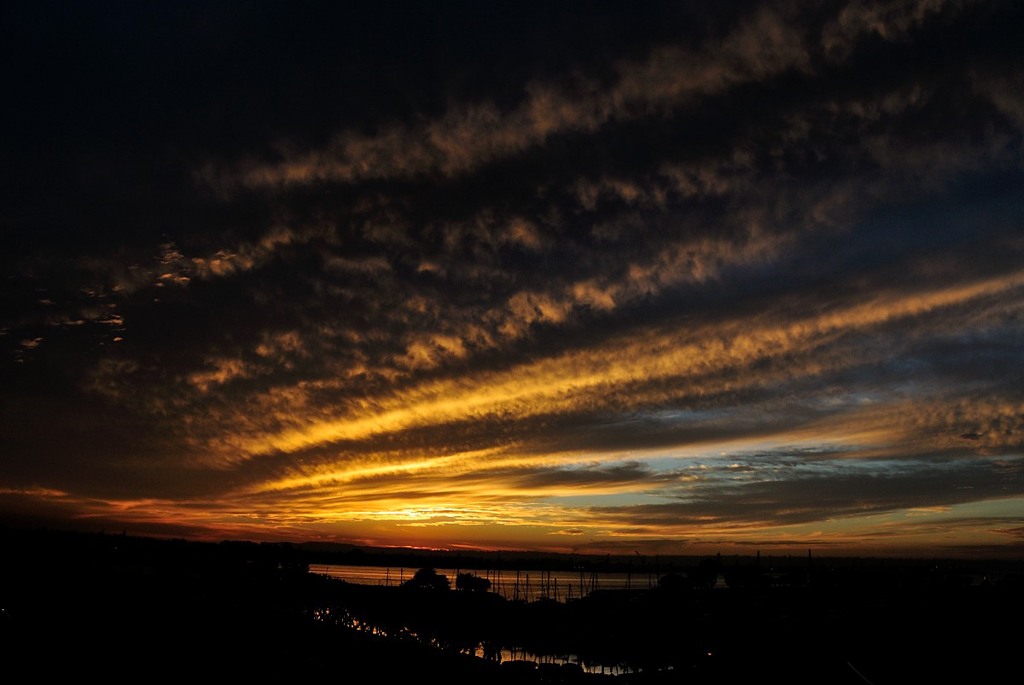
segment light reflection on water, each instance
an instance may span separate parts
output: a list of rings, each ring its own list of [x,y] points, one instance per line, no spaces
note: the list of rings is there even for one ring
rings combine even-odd
[[[652,574],[612,573],[592,574],[588,572],[528,571],[478,571],[462,569],[437,569],[437,573],[447,576],[454,589],[456,576],[461,572],[470,573],[491,580],[491,590],[508,600],[530,602],[546,599],[564,602],[586,595],[595,590],[638,589],[653,587],[656,582]],[[515,648],[486,649],[481,643],[467,651],[478,658],[496,660],[500,663],[523,661],[560,666],[573,663],[588,673],[618,675],[629,671],[619,666],[585,662],[576,654],[561,655],[541,654]],[[309,572],[343,580],[356,584],[397,587],[413,576],[418,569],[326,564],[310,564]],[[388,634],[380,627],[346,616],[342,622],[350,627],[383,636]],[[421,639],[413,632],[404,628],[401,636]],[[317,618],[328,620],[326,615]]]
[[[628,671],[617,666],[609,666],[584,662],[576,655],[572,654],[566,655],[543,655],[520,649],[512,649],[502,648],[497,655],[489,655],[481,644],[471,653],[478,658],[496,658],[501,663],[516,661],[526,661],[533,662],[539,665],[546,664],[561,666],[567,664],[577,664],[585,673],[619,675]]]
[[[514,662],[532,662],[537,665],[576,665],[585,673],[616,675],[627,673],[628,669],[617,666],[583,661],[575,654],[558,655],[548,654],[539,654],[525,649],[501,647],[497,649],[485,647],[481,642],[474,646],[460,651],[478,658],[495,661],[499,663]],[[441,647],[436,642],[423,639],[414,631],[404,628],[396,634],[372,623],[353,617],[345,612],[341,616],[327,608],[315,612],[313,617],[317,620],[342,625],[377,636],[396,638],[410,638],[431,644],[436,647]]]
[[[656,586],[656,579],[654,573],[600,573],[565,571],[509,571],[438,568],[437,573],[447,576],[454,590],[457,573],[469,573],[485,578],[491,582],[491,590],[508,600],[530,602],[542,599],[549,599],[562,602],[578,598],[598,589],[644,589]],[[412,578],[418,568],[401,568],[323,564],[310,564],[309,572],[341,579],[351,583],[372,585],[397,586]]]

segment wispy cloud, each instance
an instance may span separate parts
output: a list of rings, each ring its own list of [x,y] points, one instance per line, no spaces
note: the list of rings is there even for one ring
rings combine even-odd
[[[349,405],[343,414],[334,415],[328,406],[298,422],[290,411],[288,420],[294,427],[282,432],[253,432],[258,416],[248,415],[245,431],[231,436],[218,420],[217,452],[226,453],[232,461],[266,453],[298,451],[333,442],[366,440],[375,436],[468,421],[517,420],[582,412],[614,412],[626,407],[692,403],[703,397],[729,396],[803,378],[826,378],[855,366],[882,362],[887,349],[879,348],[875,359],[865,350],[858,359],[847,350],[857,337],[901,322],[912,323],[972,302],[1017,292],[1024,283],[1024,278],[1015,273],[951,287],[905,293],[876,294],[869,302],[852,302],[815,315],[779,319],[777,311],[752,320],[732,321],[696,328],[651,329],[639,336],[633,330],[627,338],[612,337],[605,344],[570,351],[499,372],[481,372],[474,377],[430,380],[396,392]],[[284,417],[272,416],[271,426]]]
[[[745,19],[719,43],[693,50],[676,46],[659,47],[644,60],[619,62],[612,87],[604,87],[591,78],[580,75],[569,88],[536,80],[527,85],[519,106],[507,111],[490,102],[453,103],[441,118],[420,124],[388,124],[372,135],[348,131],[336,135],[325,149],[300,153],[285,153],[282,163],[244,163],[238,171],[225,172],[208,165],[195,174],[202,181],[224,192],[236,184],[244,186],[274,186],[330,181],[353,181],[437,173],[447,176],[462,174],[495,160],[519,154],[559,134],[578,132],[592,133],[610,121],[619,122],[653,114],[666,114],[691,99],[806,66],[808,58],[800,33],[775,12],[764,9]]]

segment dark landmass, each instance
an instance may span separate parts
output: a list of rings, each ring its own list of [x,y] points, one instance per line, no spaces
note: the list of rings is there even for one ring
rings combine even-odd
[[[329,564],[399,568],[420,568],[424,567],[514,571],[527,569],[541,571],[584,571],[598,573],[666,574],[686,571],[707,561],[709,555],[669,555],[647,556],[636,554],[567,554],[512,550],[488,551],[460,551],[405,548],[366,547],[328,543],[285,544],[281,546],[311,564]],[[822,572],[856,569],[860,573],[925,573],[929,575],[948,575],[969,576],[977,581],[1021,573],[1024,569],[1024,559],[991,558],[937,557],[898,558],[863,556],[826,556],[808,551],[805,555],[762,555],[758,552],[750,555],[713,555],[723,570],[759,564],[780,573],[812,565]],[[277,544],[273,543],[221,543],[226,544]]]
[[[514,602],[429,571],[456,566],[449,555],[412,555],[413,563],[382,562],[375,551],[323,549],[302,545],[238,542],[204,543],[114,535],[0,528],[0,637],[5,671],[45,680],[102,678],[106,682],[200,678],[243,680],[374,677],[389,683],[401,678],[440,678],[447,683],[730,683],[756,679],[786,683],[992,682],[1017,668],[1018,619],[1024,606],[1024,562],[973,560],[678,558],[656,560],[664,567],[656,587],[639,590],[604,590],[570,602]],[[375,564],[423,568],[418,582],[399,587],[357,585],[308,572],[310,563],[350,563],[361,554]],[[488,660],[464,653],[478,644],[491,652],[510,647],[543,655],[576,655],[585,663],[612,666],[616,675],[584,672],[579,666]],[[551,563],[598,565],[602,558],[545,557]],[[458,555],[459,568],[471,569],[473,555]],[[607,557],[603,564],[627,563]],[[492,566],[497,557],[479,557]]]

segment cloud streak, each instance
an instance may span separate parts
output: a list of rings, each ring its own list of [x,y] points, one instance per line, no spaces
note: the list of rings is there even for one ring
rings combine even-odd
[[[521,103],[507,112],[490,102],[454,103],[441,118],[418,125],[391,124],[370,136],[350,131],[335,135],[326,149],[297,154],[286,153],[283,163],[252,165],[226,177],[207,166],[197,173],[198,180],[222,189],[238,183],[244,186],[274,186],[322,182],[347,182],[438,173],[444,176],[462,175],[480,166],[544,144],[551,136],[594,132],[610,122],[620,122],[658,112],[669,112],[687,101],[806,66],[808,59],[799,34],[773,11],[763,9],[744,19],[719,43],[696,51],[669,45],[655,50],[643,61],[615,64],[612,87],[603,87],[583,75],[568,89],[537,81],[526,83]]]

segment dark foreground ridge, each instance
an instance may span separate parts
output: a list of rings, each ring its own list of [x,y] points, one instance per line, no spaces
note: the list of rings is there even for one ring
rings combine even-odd
[[[376,678],[380,683],[415,677],[458,683],[727,683],[753,680],[787,683],[995,682],[1002,673],[1016,671],[1024,581],[1020,563],[999,562],[950,565],[920,563],[826,563],[771,576],[754,559],[729,566],[710,558],[664,574],[656,587],[629,591],[599,591],[571,602],[513,602],[470,582],[456,583],[428,569],[403,587],[361,586],[308,572],[309,553],[288,544],[202,543],[111,535],[0,529],[0,635],[5,671],[45,680],[101,678],[106,682],[210,678],[238,680]],[[577,664],[561,665],[553,660],[504,662],[470,655],[475,650],[495,655],[506,649],[524,650],[535,655],[573,655],[583,663],[609,665],[607,673],[587,673]]]

